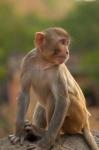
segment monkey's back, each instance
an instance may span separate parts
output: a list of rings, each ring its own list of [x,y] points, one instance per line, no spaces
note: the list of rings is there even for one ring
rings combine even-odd
[[[77,133],[81,133],[84,126],[88,117],[90,116],[90,114],[87,109],[86,107],[86,103],[85,98],[81,89],[78,84],[73,77],[65,65],[66,64],[62,64],[62,68],[65,68],[61,70],[64,70],[67,81],[68,92],[70,101],[70,106],[68,110],[67,115],[62,128],[64,132],[73,134]]]

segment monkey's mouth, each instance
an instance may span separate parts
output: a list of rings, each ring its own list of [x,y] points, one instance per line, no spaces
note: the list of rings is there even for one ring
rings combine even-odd
[[[57,57],[57,60],[59,63],[60,64],[68,60],[69,58],[69,54],[67,55],[61,55]]]
[[[59,64],[64,62],[67,58],[67,56],[59,56],[58,55],[57,60],[59,63]]]

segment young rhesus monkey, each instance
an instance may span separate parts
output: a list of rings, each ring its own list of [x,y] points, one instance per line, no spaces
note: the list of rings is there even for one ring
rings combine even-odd
[[[26,149],[31,150],[37,149],[40,150],[47,150],[53,145],[55,140],[61,131],[64,133],[74,134],[79,133],[83,134],[87,142],[92,150],[99,150],[98,146],[97,146],[93,137],[90,131],[89,123],[88,119],[89,119],[90,114],[87,109],[85,99],[81,89],[68,70],[64,62],[68,61],[69,55],[69,51],[68,46],[69,48],[70,39],[68,33],[64,29],[56,27],[46,29],[42,32],[37,32],[35,38],[35,42],[36,48],[28,53],[23,59],[21,77],[21,90],[20,94],[18,98],[18,109],[16,125],[16,132],[14,135],[10,135],[10,139],[13,144],[19,141],[22,142],[23,137],[24,133],[24,130],[31,130],[32,133],[42,138],[36,143],[35,142]],[[37,104],[33,118],[33,125],[30,125],[27,121],[25,124],[25,118],[29,103],[29,96],[30,86],[38,96]]]

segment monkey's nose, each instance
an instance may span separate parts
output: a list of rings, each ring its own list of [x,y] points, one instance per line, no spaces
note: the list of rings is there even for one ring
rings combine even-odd
[[[68,50],[67,52],[66,50],[66,54],[69,54]]]
[[[68,49],[66,52],[66,55],[70,54],[69,53]]]

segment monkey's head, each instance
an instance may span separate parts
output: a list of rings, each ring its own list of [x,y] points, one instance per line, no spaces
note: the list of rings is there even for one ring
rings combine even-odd
[[[68,60],[69,56],[69,51],[68,46],[69,48],[70,39],[68,34],[64,29],[57,27],[52,27],[54,28],[49,28],[45,30],[42,32],[37,32],[35,38],[35,43],[37,48],[39,52],[42,57],[42,58],[51,63],[54,63],[58,65],[59,64],[63,63],[63,62]]]

